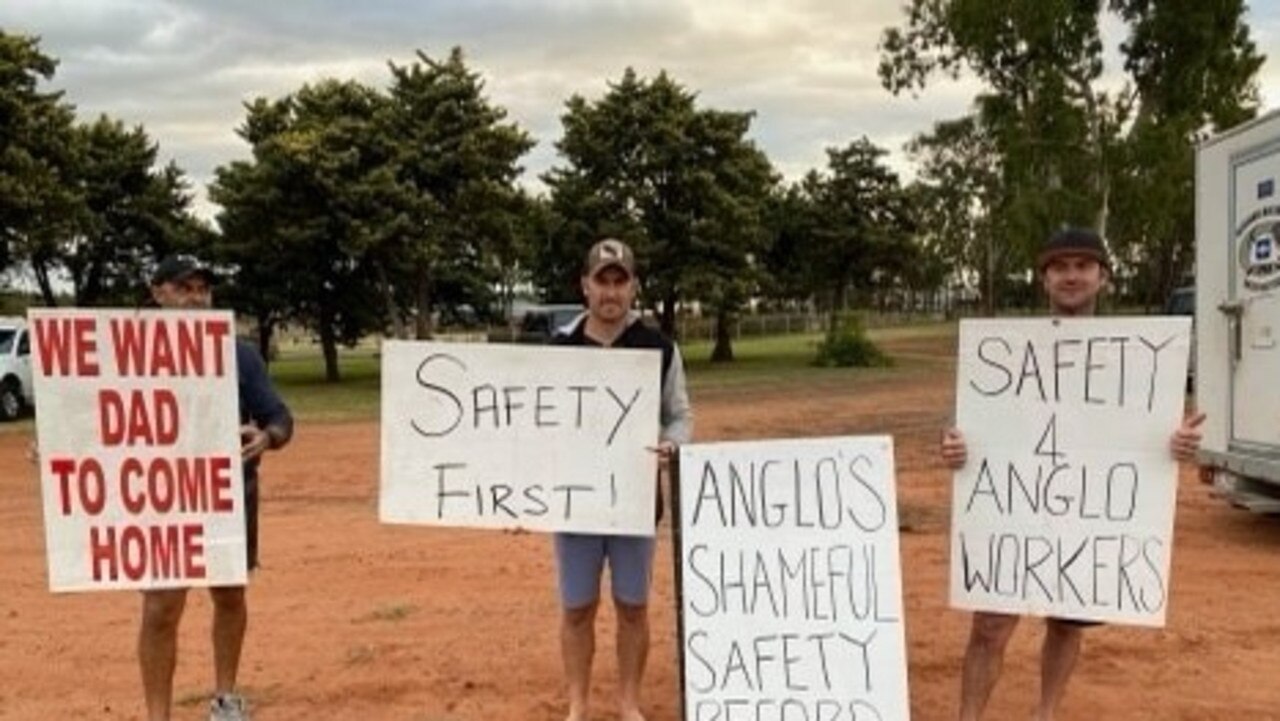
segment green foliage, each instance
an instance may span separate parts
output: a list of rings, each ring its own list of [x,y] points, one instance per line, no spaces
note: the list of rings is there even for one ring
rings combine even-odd
[[[377,291],[377,267],[372,257],[393,224],[397,209],[407,204],[407,193],[397,185],[387,167],[391,148],[377,129],[378,114],[385,105],[385,97],[354,81],[325,80],[276,101],[259,99],[249,104],[247,121],[238,132],[253,145],[253,160],[218,168],[210,196],[224,207],[218,221],[224,230],[218,257],[237,268],[232,300],[254,310],[263,309],[273,303],[316,333],[320,340],[329,380],[338,380],[337,344],[351,344],[368,332],[382,328],[381,296]]]
[[[493,301],[491,288],[500,282],[510,287],[524,278],[531,229],[527,221],[534,212],[530,199],[515,187],[519,160],[535,143],[518,125],[506,121],[506,110],[487,101],[481,77],[467,68],[460,48],[454,48],[447,59],[440,62],[419,51],[417,61],[407,66],[391,65],[392,81],[384,127],[393,150],[393,176],[409,190],[409,203],[398,229],[379,254],[396,308],[412,308],[419,338],[430,336],[433,313],[439,306],[487,308]]]
[[[564,136],[556,145],[566,163],[544,176],[551,189],[552,226],[538,247],[536,279],[550,299],[575,299],[583,254],[592,242],[608,235],[622,238],[634,247],[643,271],[644,303],[659,308],[663,331],[673,334],[676,303],[695,296],[712,306],[721,332],[716,355],[722,359],[732,358],[728,332],[739,308],[760,285],[761,269],[757,261],[767,246],[765,207],[776,178],[766,157],[747,137],[753,114],[699,108],[694,94],[662,72],[650,81],[629,70],[596,102],[572,96],[562,117]]]
[[[70,165],[69,150],[74,110],[61,100],[61,93],[40,91],[40,86],[53,78],[57,61],[40,52],[37,38],[6,32],[0,28],[0,271],[30,253],[30,246],[45,234],[55,233],[49,228],[57,219],[69,216],[75,205],[73,193],[59,179]]]
[[[777,240],[768,258],[783,291],[800,298],[818,297],[834,315],[847,308],[849,292],[886,290],[905,285],[920,262],[920,248],[912,242],[916,227],[915,214],[897,177],[884,163],[886,152],[863,137],[844,147],[827,149],[828,166],[825,172],[812,171],[774,201],[772,218]]]
[[[814,364],[821,367],[879,367],[891,365],[892,361],[868,336],[861,316],[856,313],[843,313],[818,347]]]
[[[410,66],[391,65],[392,85],[385,93],[353,81],[324,80],[277,100],[258,99],[247,106],[248,115],[239,133],[253,147],[253,159],[220,167],[210,196],[223,206],[219,258],[238,269],[228,297],[265,327],[259,342],[267,344],[272,324],[293,319],[314,331],[320,340],[330,381],[339,378],[337,347],[390,326],[398,336],[412,319],[419,337],[429,336],[436,312],[450,313],[463,304],[483,309],[492,303],[492,286],[501,280],[513,286],[524,261],[531,201],[514,187],[518,159],[533,143],[521,129],[502,122],[506,112],[487,103],[479,77],[467,69],[457,48],[446,61],[436,61],[421,52]]]
[[[71,299],[76,305],[133,304],[140,299],[149,267],[163,254],[200,244],[205,229],[190,215],[186,183],[182,173],[175,165],[157,166],[158,148],[142,127],[127,128],[119,121],[103,115],[91,122],[77,123],[73,107],[63,102],[60,93],[42,92],[39,85],[52,79],[57,62],[39,52],[36,38],[0,32],[0,269],[16,261],[27,262],[35,274],[45,305],[58,304],[51,277],[64,273],[72,283]]]
[[[1262,61],[1243,22],[1244,0],[1111,0],[1107,3],[1064,0],[910,0],[904,26],[887,30],[882,40],[881,80],[893,93],[921,91],[935,72],[954,77],[967,70],[985,85],[968,117],[941,123],[912,144],[924,167],[920,178],[931,190],[925,211],[938,229],[937,244],[957,262],[955,281],[980,287],[989,312],[1017,285],[1009,280],[1029,270],[1037,247],[1051,230],[1064,224],[1093,225],[1112,241],[1125,287],[1146,297],[1162,297],[1188,269],[1192,257],[1193,145],[1207,126],[1222,128],[1253,116],[1257,106],[1256,73]],[[1128,25],[1129,35],[1121,48],[1129,81],[1118,94],[1100,90],[1104,53],[1098,28],[1104,7]],[[969,202],[960,204],[956,186],[968,188]]]

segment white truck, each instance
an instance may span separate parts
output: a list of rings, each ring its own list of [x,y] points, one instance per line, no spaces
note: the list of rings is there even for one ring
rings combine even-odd
[[[1221,493],[1233,503],[1259,512],[1280,513],[1280,244],[1280,111],[1274,111],[1207,140],[1198,148],[1196,158],[1196,404],[1207,416],[1199,461]]]
[[[34,393],[32,379],[30,336],[25,319],[18,317],[0,317],[0,420],[7,421],[17,419],[26,407],[34,407]]]

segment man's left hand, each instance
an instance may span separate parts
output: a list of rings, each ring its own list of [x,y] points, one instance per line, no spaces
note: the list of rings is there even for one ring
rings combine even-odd
[[[240,432],[242,447],[242,459],[247,462],[258,458],[271,446],[271,438],[267,431],[251,423],[241,426]]]
[[[664,471],[668,471],[670,467],[672,458],[677,451],[677,445],[673,442],[669,440],[663,440],[655,447],[651,447],[648,449],[657,454],[659,463],[660,470]]]
[[[1170,441],[1170,449],[1175,459],[1181,462],[1194,462],[1202,437],[1199,427],[1205,421],[1206,415],[1203,411],[1185,418],[1182,424],[1172,437]]]

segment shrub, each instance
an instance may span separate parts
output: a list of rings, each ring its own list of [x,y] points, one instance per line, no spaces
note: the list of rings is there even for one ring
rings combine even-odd
[[[819,345],[814,364],[821,367],[878,367],[891,365],[891,359],[880,350],[867,336],[861,317],[857,314],[842,314],[835,326],[834,330],[828,331],[826,338]]]

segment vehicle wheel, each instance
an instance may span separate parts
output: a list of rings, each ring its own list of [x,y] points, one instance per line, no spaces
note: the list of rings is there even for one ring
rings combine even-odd
[[[23,400],[19,386],[13,382],[9,382],[0,387],[0,420],[10,421],[19,418],[23,408]]]

